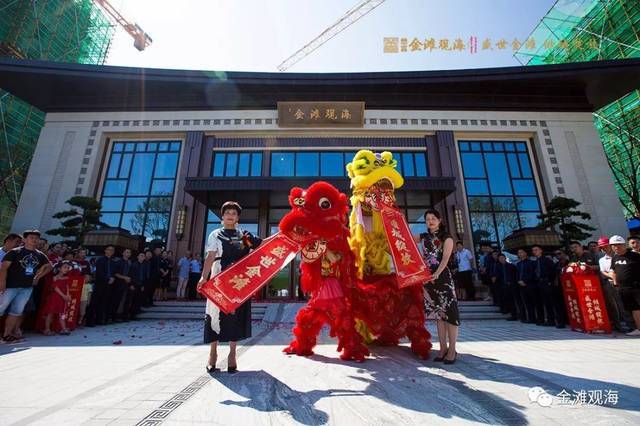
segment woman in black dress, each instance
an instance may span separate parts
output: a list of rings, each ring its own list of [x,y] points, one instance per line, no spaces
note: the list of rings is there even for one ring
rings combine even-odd
[[[221,214],[223,227],[215,230],[209,235],[206,249],[207,253],[200,280],[198,284],[198,289],[208,281],[209,277],[224,270],[239,260],[260,244],[262,240],[248,232],[241,230],[238,225],[241,212],[241,206],[232,200],[224,203],[221,209]],[[204,328],[204,343],[211,343],[208,363],[206,368],[209,372],[215,369],[217,358],[217,342],[230,342],[230,352],[228,360],[228,369],[230,373],[237,371],[236,349],[236,342],[251,337],[251,303],[250,299],[230,314],[226,314],[220,311],[208,300]]]
[[[439,212],[430,208],[424,215],[428,231],[416,237],[432,275],[432,279],[425,284],[425,305],[428,318],[436,318],[440,350],[438,357],[434,358],[434,361],[452,365],[456,359],[456,343],[458,335],[459,319],[458,307],[452,275],[448,265],[453,249],[453,239],[446,231]]]

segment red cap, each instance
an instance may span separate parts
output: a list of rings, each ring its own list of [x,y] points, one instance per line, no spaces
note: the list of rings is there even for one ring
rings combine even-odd
[[[609,238],[605,237],[606,236],[601,236],[598,240],[598,247],[603,247],[609,245]]]

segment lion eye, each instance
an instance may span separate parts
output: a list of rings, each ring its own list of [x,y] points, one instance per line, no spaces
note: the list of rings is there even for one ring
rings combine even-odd
[[[331,208],[331,202],[325,197],[324,197],[320,199],[318,203],[319,207],[323,210],[326,210]]]

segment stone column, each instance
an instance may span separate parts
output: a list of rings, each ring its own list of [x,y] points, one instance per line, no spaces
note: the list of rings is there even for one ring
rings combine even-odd
[[[203,222],[201,209],[204,209],[206,215],[206,206],[204,206],[184,191],[185,182],[187,177],[196,177],[201,176],[206,154],[206,150],[203,131],[188,131],[186,135],[185,141],[180,160],[177,179],[174,208],[172,212],[171,223],[168,241],[168,248],[174,251],[174,258],[179,259],[188,250],[200,250],[204,223],[198,224],[198,221]],[[176,234],[177,215],[181,208],[186,208],[185,230],[182,237],[179,241]],[[212,159],[209,154],[209,165]]]
[[[461,170],[458,166],[457,155],[457,149],[453,131],[437,131],[433,148],[434,153],[429,154],[429,158],[433,157],[439,160],[435,170],[431,171],[431,176],[451,176],[455,177],[456,181],[456,187],[455,191],[440,200],[435,206],[446,218],[446,223],[450,234],[453,236],[463,240],[465,247],[472,248],[471,230],[467,212],[466,201],[463,194],[462,187],[464,182]],[[455,217],[454,208],[461,209],[464,227],[464,235],[457,234],[455,224]],[[430,160],[429,164],[431,168],[432,161]],[[437,175],[434,172],[438,172],[441,174]]]

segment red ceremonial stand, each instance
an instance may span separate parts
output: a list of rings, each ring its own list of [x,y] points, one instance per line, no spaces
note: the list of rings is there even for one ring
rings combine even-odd
[[[571,328],[572,330],[587,333],[611,333],[611,326],[607,314],[605,301],[602,292],[599,277],[589,272],[566,272],[561,275],[563,293]]]

